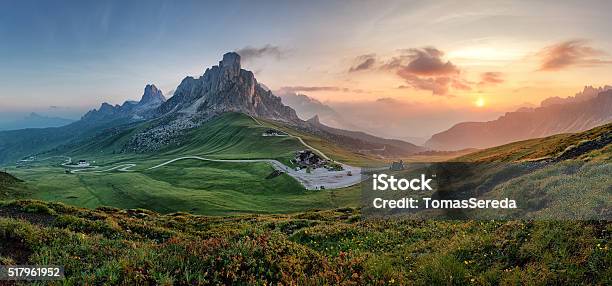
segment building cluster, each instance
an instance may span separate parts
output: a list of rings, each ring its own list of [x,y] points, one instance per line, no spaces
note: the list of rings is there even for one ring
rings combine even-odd
[[[327,160],[322,158],[311,150],[301,150],[297,152],[294,160],[293,158],[292,163],[297,164],[301,168],[310,168],[314,169],[318,168],[323,167],[327,164]]]
[[[269,136],[274,137],[279,137],[288,136],[286,133],[278,130],[272,129],[267,129],[262,135],[262,136],[267,137]]]

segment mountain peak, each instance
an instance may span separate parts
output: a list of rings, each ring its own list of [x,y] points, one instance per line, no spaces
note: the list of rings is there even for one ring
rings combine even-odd
[[[240,74],[241,66],[241,62],[240,64],[241,59],[240,55],[234,52],[230,52],[223,55],[223,59],[219,62],[219,66],[223,74],[228,74],[232,77],[238,76]]]
[[[288,122],[301,122],[293,109],[281,103],[281,99],[262,87],[257,81],[251,71],[241,69],[240,55],[234,52],[225,53],[217,66],[206,69],[205,73],[198,78],[186,77],[176,89],[173,96],[158,108],[158,114],[176,113],[185,117],[193,117],[200,121],[204,120],[225,112],[238,112],[260,117]]]
[[[223,55],[222,61],[220,61],[219,66],[221,67],[225,67],[238,66],[239,69],[241,65],[240,63],[241,59],[241,58],[239,54],[235,52],[228,52]]]
[[[147,84],[144,90],[144,92],[142,97],[139,103],[142,104],[158,103],[162,103],[166,101],[166,99],[163,94],[161,90],[160,90],[153,84]]]

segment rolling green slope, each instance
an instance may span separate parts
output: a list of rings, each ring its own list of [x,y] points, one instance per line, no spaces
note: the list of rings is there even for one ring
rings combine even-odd
[[[611,223],[607,221],[512,220],[508,221],[377,219],[363,220],[359,207],[360,187],[337,190],[306,191],[287,175],[266,179],[272,168],[262,163],[239,164],[187,160],[149,171],[144,168],[184,154],[215,156],[241,156],[286,158],[299,143],[288,137],[260,137],[263,128],[248,117],[237,114],[226,114],[185,135],[184,145],[154,154],[113,154],[113,143],[128,139],[134,129],[107,135],[106,139],[83,145],[71,155],[100,160],[105,165],[132,162],[140,164],[136,172],[118,172],[65,174],[58,158],[33,164],[30,168],[8,169],[25,183],[16,183],[13,176],[5,176],[10,184],[19,188],[4,190],[11,198],[33,198],[64,203],[33,201],[0,201],[0,265],[55,264],[66,266],[67,283],[111,284],[204,285],[215,284],[356,285],[608,285],[612,278]],[[529,194],[550,205],[541,216],[555,218],[555,210],[582,210],[571,201],[593,201],[605,205],[605,187],[610,185],[610,124],[581,133],[561,135],[514,143],[485,150],[456,159],[462,162],[544,162],[543,167],[513,179],[490,193],[495,196],[517,196],[545,186],[546,193]],[[341,150],[330,154],[333,158],[351,160],[352,153],[301,133],[307,143],[326,151]],[[364,163],[369,158],[355,158],[354,163]],[[586,205],[587,209],[601,211],[597,206]],[[571,161],[580,163],[578,170],[571,166]]]
[[[135,160],[152,160],[174,158],[182,156],[195,155],[221,159],[276,159],[287,164],[294,156],[296,151],[306,149],[297,139],[290,137],[265,137],[261,135],[270,127],[261,126],[250,117],[239,113],[225,113],[207,122],[196,128],[189,130],[178,138],[179,143],[166,146],[155,152],[142,153],[122,152],[122,148],[130,140],[133,135],[158,123],[157,121],[146,122],[129,128],[119,129],[111,129],[104,134],[100,134],[91,140],[65,146],[59,149],[48,152],[42,156],[65,155],[83,158],[87,157],[99,160],[107,160],[111,158],[119,158]]]
[[[258,120],[266,126],[269,126],[287,133],[301,138],[308,144],[326,154],[331,158],[340,162],[355,166],[377,166],[386,165],[388,160],[381,159],[374,156],[364,154],[352,151],[337,144],[333,144],[326,140],[310,133],[303,131],[299,131],[285,123],[262,119]]]
[[[579,133],[564,134],[512,143],[480,151],[453,159],[457,164],[461,164],[476,177],[483,175],[483,180],[479,187],[497,178],[497,183],[483,194],[483,198],[516,198],[529,210],[528,217],[552,219],[591,218],[612,218],[609,210],[612,199],[612,177],[608,174],[612,174],[612,123]]]
[[[10,169],[9,171],[24,180],[27,192],[13,192],[15,198],[34,198],[49,201],[58,201],[74,205],[91,208],[107,205],[124,208],[145,208],[164,213],[180,211],[209,215],[219,215],[245,213],[285,213],[320,208],[359,206],[360,186],[340,190],[306,191],[291,177],[284,175],[270,179],[266,179],[274,169],[264,163],[239,163],[205,162],[193,160],[179,161],[154,170],[146,170],[151,167],[182,156],[194,155],[222,159],[276,159],[288,163],[294,152],[306,148],[295,137],[264,137],[260,135],[271,127],[281,129],[291,134],[302,137],[306,142],[336,159],[355,164],[375,164],[380,162],[348,151],[309,134],[297,132],[275,122],[262,121],[263,126],[251,117],[236,113],[226,113],[186,133],[178,146],[169,146],[155,153],[118,153],[117,149],[121,142],[127,142],[134,133],[147,127],[146,123],[105,134],[66,153],[54,153],[71,155],[73,160],[84,159],[92,161],[102,170],[123,164],[135,164],[131,172],[112,171],[100,173],[86,173],[66,174],[60,165],[65,159],[61,157],[46,161],[35,162],[30,168]],[[454,160],[463,162],[478,161],[493,162],[528,161],[536,159],[561,160],[587,159],[610,161],[610,145],[609,141],[611,124],[581,133],[561,135],[514,143],[481,151]],[[569,183],[566,189],[574,190],[577,185],[575,181],[608,169],[594,165],[584,166],[583,172],[573,177],[574,181],[569,181],[563,175],[567,168],[552,160],[548,165],[537,170],[532,177],[516,178],[517,184],[512,188],[496,188],[490,194],[505,195],[515,195],[532,181],[553,186],[562,186]],[[551,193],[546,197],[556,201],[561,199],[559,193]],[[609,182],[604,179],[597,181],[593,188],[599,188]],[[584,192],[585,196],[602,194]]]
[[[265,137],[261,135],[270,127],[261,126],[250,117],[240,113],[226,113],[185,134],[180,146],[171,146],[162,150],[161,153],[165,156],[177,156],[183,154],[192,154],[205,156],[213,158],[232,159],[276,159],[287,164],[290,159],[294,158],[296,151],[306,149],[297,139],[289,137]]]
[[[607,124],[583,132],[570,134],[561,134],[548,137],[521,141],[491,148],[454,159],[452,161],[458,161],[471,162],[476,161],[499,162],[529,161],[560,158],[561,159],[607,160],[612,159],[612,124]]]
[[[190,160],[180,161],[152,170],[147,169],[178,157],[194,155],[220,159],[276,159],[289,165],[296,151],[307,148],[294,137],[267,137],[261,136],[270,126],[262,126],[252,118],[243,114],[226,113],[184,134],[177,146],[168,146],[158,152],[142,153],[122,153],[117,150],[135,134],[156,122],[143,123],[127,128],[109,129],[107,133],[100,134],[90,141],[65,146],[40,155],[38,161],[32,163],[26,168],[10,168],[11,172],[24,179],[29,189],[36,190],[28,195],[14,191],[13,198],[33,198],[48,201],[57,201],[88,208],[107,206],[126,208],[145,208],[164,213],[182,211],[199,214],[218,215],[244,213],[284,213],[319,208],[357,206],[359,195],[359,187],[333,191],[308,192],[292,177],[285,175],[267,179],[274,169],[266,163],[230,163]],[[123,164],[135,164],[130,173],[116,170],[101,173],[89,172],[66,174],[61,164],[67,159],[60,156],[69,156],[75,161],[82,159],[92,162],[99,167],[91,171],[105,170]]]
[[[359,194],[356,188],[346,190],[314,192],[304,190],[302,186],[291,177],[284,175],[269,179],[265,179],[274,169],[266,163],[227,163],[194,161],[186,160],[153,170],[138,172],[120,172],[64,174],[63,169],[55,167],[39,167],[28,171],[18,170],[13,171],[26,181],[29,188],[36,191],[27,196],[14,196],[14,198],[31,198],[49,201],[56,201],[87,208],[110,206],[122,208],[143,208],[165,213],[180,211],[198,214],[219,215],[254,213],[283,213],[300,211],[317,208],[326,208],[346,206],[356,206]]]

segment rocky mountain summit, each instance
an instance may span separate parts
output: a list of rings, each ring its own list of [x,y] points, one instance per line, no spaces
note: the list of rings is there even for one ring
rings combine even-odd
[[[161,91],[153,84],[146,85],[140,101],[127,101],[120,105],[112,105],[106,102],[101,105],[99,109],[95,109],[90,111],[83,116],[81,120],[91,121],[112,120],[120,118],[130,118],[134,120],[140,120],[153,117],[155,113],[154,112],[158,107],[166,101],[166,99]]]
[[[219,64],[207,69],[200,78],[186,77],[177,88],[173,97],[158,108],[158,115],[176,114],[183,117],[193,117],[197,120],[206,119],[224,112],[238,112],[250,115],[279,121],[296,123],[301,122],[293,109],[283,104],[280,98],[272,94],[272,92],[260,85],[255,78],[253,72],[241,69],[240,57],[236,52],[225,53]]]
[[[162,91],[152,84],[148,84],[145,88],[144,93],[139,103],[139,104],[143,106],[146,105],[160,105],[166,101],[166,99],[163,94]]]
[[[280,98],[276,96],[268,89],[258,83],[252,72],[241,68],[240,57],[237,53],[231,52],[223,55],[223,59],[215,66],[206,69],[203,75],[197,78],[189,76],[182,80],[171,98],[164,102],[155,110],[154,115],[157,119],[157,124],[142,132],[134,135],[123,151],[130,152],[141,152],[157,150],[164,146],[178,142],[178,138],[184,130],[196,127],[216,116],[228,112],[238,112],[253,116],[294,124],[302,124],[295,111],[282,103]]]
[[[273,120],[287,124],[295,128],[327,139],[357,152],[374,152],[370,150],[379,150],[380,155],[409,154],[424,150],[423,148],[398,140],[383,139],[361,132],[354,132],[328,127],[320,123],[317,115],[307,122],[300,119],[293,108],[287,106],[264,85],[257,82],[252,72],[241,68],[240,55],[234,52],[224,54],[219,64],[207,69],[201,77],[186,77],[176,89],[172,97],[158,107],[155,113],[155,123],[148,129],[133,135],[131,139],[123,148],[122,152],[148,152],[158,150],[166,146],[181,144],[180,136],[188,129],[194,128],[216,116],[228,112],[234,112],[246,114],[251,116]]]

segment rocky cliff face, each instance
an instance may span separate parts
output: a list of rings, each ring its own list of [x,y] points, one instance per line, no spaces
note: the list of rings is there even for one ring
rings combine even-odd
[[[258,84],[252,72],[241,68],[240,57],[237,53],[231,52],[225,54],[219,64],[208,69],[198,78],[186,77],[176,89],[173,96],[155,110],[154,117],[158,119],[157,124],[149,129],[134,135],[124,148],[124,152],[145,152],[157,150],[165,146],[179,143],[179,139],[185,130],[196,127],[202,123],[216,116],[226,112],[237,112],[298,125],[305,123],[298,118],[295,111],[282,103],[280,98],[272,94],[270,90]]]
[[[148,84],[145,88],[143,95],[139,103],[139,105],[157,105],[156,107],[160,105],[166,101],[166,99],[163,94],[161,90],[159,90],[156,86],[152,84]]]
[[[569,101],[565,103],[553,104],[524,111],[510,112],[494,121],[484,122],[466,122],[457,124],[448,130],[434,135],[426,143],[426,147],[437,150],[456,150],[468,148],[487,148],[517,141],[548,136],[561,133],[570,133],[583,131],[601,125],[612,122],[612,90],[599,93],[596,97],[587,100],[577,101]]]
[[[224,55],[222,61],[216,66],[207,69],[200,78],[186,77],[177,88],[173,97],[159,107],[157,111],[158,115],[173,114],[184,117],[192,117],[197,120],[206,119],[224,112],[239,112],[254,116],[287,122],[297,123],[301,121],[293,109],[281,103],[281,98],[274,96],[271,92],[258,84],[252,72],[241,69],[240,56],[236,53],[231,52]]]

